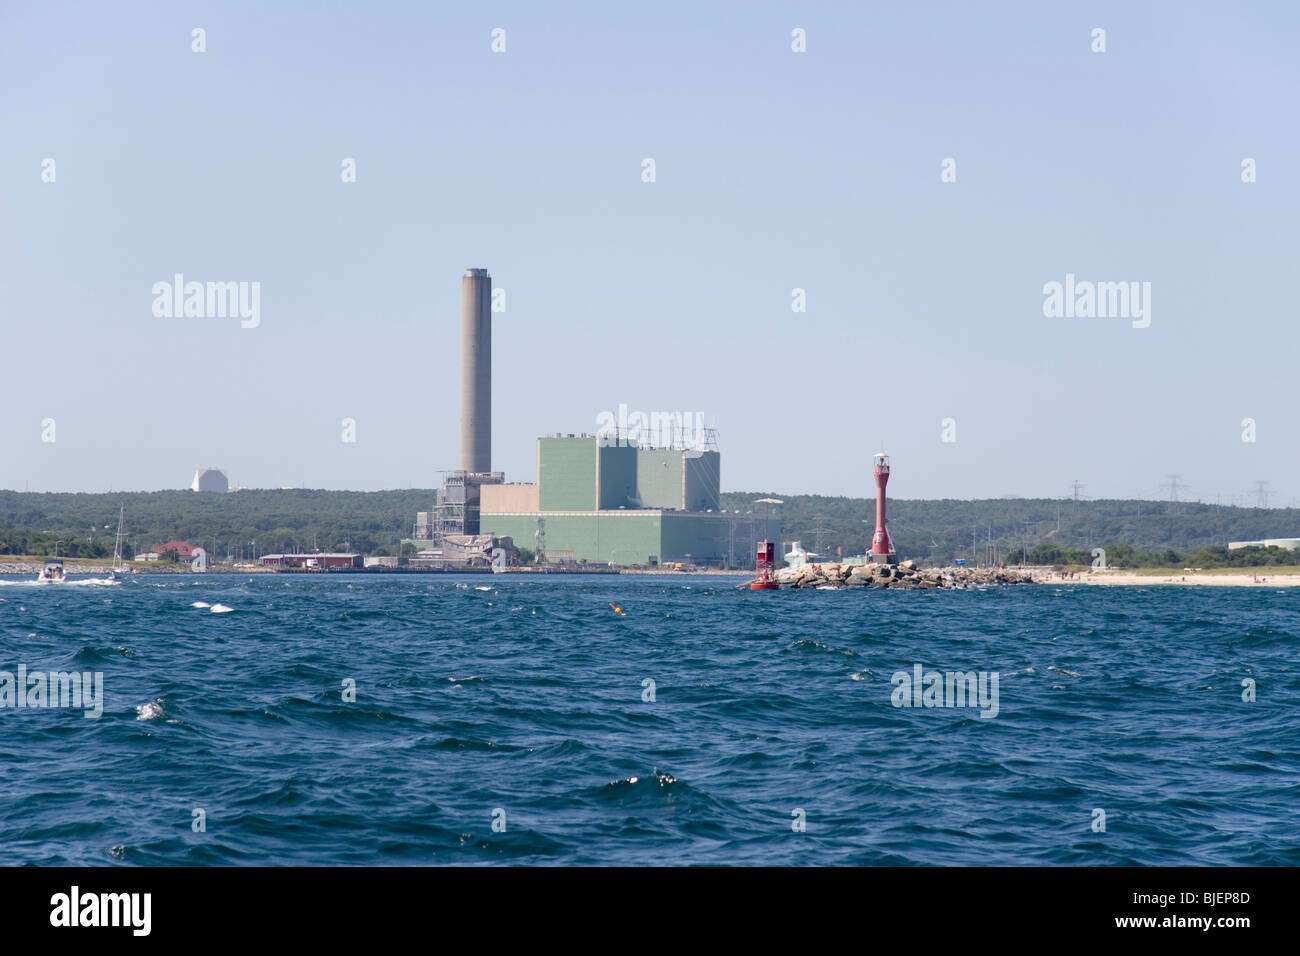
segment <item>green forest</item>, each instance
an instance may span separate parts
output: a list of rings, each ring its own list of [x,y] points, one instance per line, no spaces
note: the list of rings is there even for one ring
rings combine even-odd
[[[167,541],[182,540],[207,548],[215,558],[288,551],[349,550],[372,554],[397,554],[401,539],[411,536],[416,511],[430,509],[437,495],[433,489],[357,492],[294,489],[290,490],[244,490],[229,494],[197,494],[186,490],[106,494],[0,492],[0,554],[64,555],[70,557],[108,557],[113,551],[119,506],[124,506],[127,553],[143,552]],[[1296,552],[1258,549],[1228,553],[1227,541],[1300,536],[1300,509],[1235,508],[1184,502],[1004,498],[976,500],[889,500],[889,530],[900,557],[947,565],[957,558],[978,563],[1089,564],[1093,547],[1105,548],[1108,563],[1117,566],[1260,566],[1297,562]],[[864,553],[874,529],[874,500],[761,492],[723,493],[722,508],[741,515],[775,510],[782,518],[782,552],[795,540],[827,557]],[[779,498],[783,504],[758,503],[761,498]]]
[[[957,558],[977,563],[1090,564],[1092,548],[1105,548],[1108,564],[1119,566],[1252,566],[1256,563],[1300,564],[1300,554],[1288,551],[1265,555],[1262,549],[1233,552],[1230,559],[1225,545],[1230,541],[1300,536],[1300,509],[1234,508],[1188,502],[1004,498],[968,500],[911,500],[888,499],[889,533],[900,556],[934,564],[950,564]],[[827,556],[862,554],[869,545],[875,526],[875,499],[797,495],[789,496],[777,492],[723,493],[721,506],[728,511],[751,512],[775,511],[781,515],[783,543],[798,539],[805,549]],[[780,506],[758,502],[765,497],[782,500]]]
[[[371,492],[296,490],[244,490],[228,494],[197,494],[188,490],[109,494],[0,492],[0,554],[59,554],[71,557],[105,557],[113,554],[120,505],[125,507],[124,539],[131,553],[139,553],[174,539],[202,546],[215,557],[316,550],[350,550],[370,554],[397,554],[400,540],[411,536],[416,512],[431,508],[437,493],[432,489]]]

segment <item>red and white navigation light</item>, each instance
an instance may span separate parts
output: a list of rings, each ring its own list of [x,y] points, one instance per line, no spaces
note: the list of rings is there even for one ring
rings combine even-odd
[[[881,563],[894,564],[898,560],[887,531],[886,508],[886,487],[890,473],[890,461],[887,453],[881,452],[874,455],[874,473],[877,492],[876,507],[876,526],[873,538],[871,559],[873,563]]]

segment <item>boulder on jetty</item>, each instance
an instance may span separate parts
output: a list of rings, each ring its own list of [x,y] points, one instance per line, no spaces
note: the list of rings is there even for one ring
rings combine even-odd
[[[896,565],[880,564],[853,565],[833,563],[809,564],[779,569],[772,575],[781,588],[835,588],[886,587],[896,589],[962,588],[970,586],[1034,583],[1033,573],[1026,569],[949,567],[941,568],[918,568],[914,561],[908,560]]]

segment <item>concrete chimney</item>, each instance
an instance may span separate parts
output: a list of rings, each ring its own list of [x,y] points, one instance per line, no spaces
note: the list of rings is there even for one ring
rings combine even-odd
[[[468,268],[462,280],[462,339],[460,443],[459,468],[472,473],[491,472],[491,278],[485,268]]]

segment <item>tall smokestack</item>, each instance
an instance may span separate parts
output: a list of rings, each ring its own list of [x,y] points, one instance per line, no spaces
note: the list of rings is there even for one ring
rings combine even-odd
[[[491,469],[491,279],[486,268],[468,268],[462,280],[462,332],[460,469],[472,473],[487,473]]]

